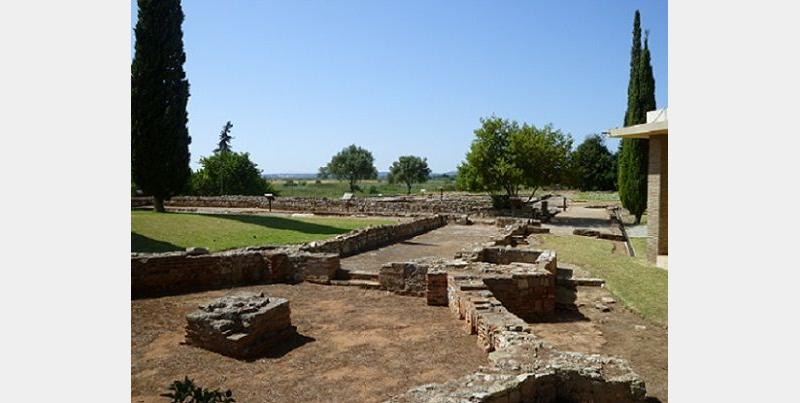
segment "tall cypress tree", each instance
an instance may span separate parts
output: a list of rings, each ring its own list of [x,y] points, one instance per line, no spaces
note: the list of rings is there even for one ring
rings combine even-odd
[[[189,84],[183,69],[185,58],[181,27],[184,17],[179,0],[138,0],[138,19],[135,29],[135,54],[131,69],[132,176],[134,181],[145,193],[154,196],[154,210],[164,212],[163,201],[184,188],[191,175],[189,164],[190,156],[188,147],[191,141],[187,127],[188,118],[186,108],[189,95]]]
[[[618,185],[621,202],[628,211],[635,216],[635,223],[639,224],[647,205],[647,179],[649,143],[647,139],[622,139],[620,147],[618,166]],[[631,53],[629,85],[628,90],[628,107],[626,111],[624,125],[629,126],[646,122],[646,112],[655,109],[655,84],[650,63],[650,55],[646,37],[644,49],[641,44],[640,14],[637,9],[634,18],[633,40]]]

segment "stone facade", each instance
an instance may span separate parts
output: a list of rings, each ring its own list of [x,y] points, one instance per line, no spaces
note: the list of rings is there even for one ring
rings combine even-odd
[[[649,141],[648,176],[648,202],[647,206],[648,218],[648,247],[647,256],[649,261],[655,263],[658,255],[668,255],[668,249],[668,143],[666,135],[651,137]]]
[[[276,344],[294,336],[297,329],[291,325],[289,302],[282,298],[267,297],[263,294],[247,293],[240,293],[219,298],[200,306],[198,310],[187,314],[186,343],[228,356],[243,359],[256,359]]]

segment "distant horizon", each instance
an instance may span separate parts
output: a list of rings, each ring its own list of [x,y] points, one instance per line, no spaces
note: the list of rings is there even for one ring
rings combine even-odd
[[[630,0],[608,3],[583,0],[567,3],[509,1],[502,3],[452,2],[432,3],[413,1],[398,3],[349,1],[334,4],[282,2],[252,3],[184,2],[184,46],[188,58],[184,67],[190,84],[189,121],[191,168],[198,169],[200,157],[211,155],[224,122],[232,121],[233,151],[247,151],[265,175],[288,173],[314,173],[343,148],[353,143],[372,151],[378,171],[386,171],[401,154],[426,157],[433,172],[452,172],[465,157],[481,119],[492,115],[542,126],[549,123],[573,136],[576,146],[585,136],[621,126],[626,106],[633,13],[637,8],[641,10],[643,30],[648,30],[656,87],[657,108],[667,107],[667,1],[642,2]],[[131,46],[137,17],[136,1],[131,3]],[[616,151],[618,140],[605,139],[609,150]]]

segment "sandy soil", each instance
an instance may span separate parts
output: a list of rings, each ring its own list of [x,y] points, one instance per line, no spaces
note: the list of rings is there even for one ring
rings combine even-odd
[[[462,324],[446,307],[428,307],[423,298],[403,297],[380,291],[367,291],[352,287],[337,287],[302,283],[298,285],[272,285],[245,287],[236,290],[263,291],[267,294],[290,299],[292,321],[301,336],[294,344],[272,351],[267,357],[251,362],[240,361],[183,344],[185,315],[206,300],[224,295],[232,289],[176,296],[132,301],[132,402],[164,402],[165,398],[157,396],[174,380],[188,376],[204,387],[231,389],[238,402],[378,402],[423,383],[440,382],[470,373],[486,363],[486,356],[477,346],[475,336],[467,335]]]
[[[667,329],[647,321],[640,316],[624,308],[620,302],[608,303],[601,302],[601,298],[610,298],[616,300],[604,287],[578,287],[577,293],[559,287],[557,294],[559,302],[573,305],[574,310],[560,309],[554,322],[533,324],[534,333],[564,350],[615,356],[628,360],[636,372],[644,378],[651,401],[667,402],[668,370],[668,344]],[[610,312],[603,312],[594,306],[599,302],[610,308]]]
[[[500,234],[500,228],[492,225],[447,225],[408,240],[382,248],[346,258],[341,260],[342,269],[377,272],[383,263],[390,262],[399,262],[411,259],[429,256],[435,256],[452,259],[458,251],[469,249],[482,243],[489,241],[492,237]]]

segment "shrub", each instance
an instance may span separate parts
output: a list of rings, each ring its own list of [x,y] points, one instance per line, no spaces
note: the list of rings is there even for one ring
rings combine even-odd
[[[170,392],[160,395],[172,399],[171,403],[236,403],[230,390],[223,392],[217,389],[215,390],[205,389],[197,385],[190,378],[186,377],[183,381],[174,381],[169,387]]]
[[[298,185],[293,181],[294,180],[289,179],[285,181],[283,185],[285,187],[293,187]]]
[[[378,189],[375,185],[371,185],[368,189],[368,193],[371,194],[377,194],[379,193]]]
[[[511,204],[510,197],[506,194],[493,194],[490,195],[492,203],[493,208],[498,209],[507,209],[511,208]]]

